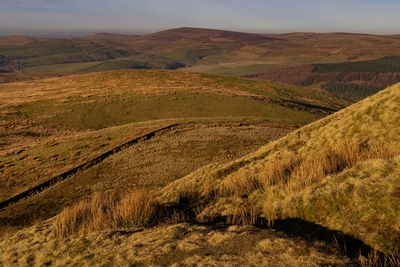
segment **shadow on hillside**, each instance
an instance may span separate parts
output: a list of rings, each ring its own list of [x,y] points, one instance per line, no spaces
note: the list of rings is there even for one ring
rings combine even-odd
[[[274,221],[273,226],[267,226],[268,224],[266,220],[258,217],[257,222],[254,226],[261,229],[271,229],[279,231],[286,235],[293,237],[298,237],[309,242],[321,241],[339,249],[349,258],[358,261],[361,255],[365,259],[366,259],[373,255],[381,262],[387,262],[388,256],[382,252],[378,251],[366,244],[362,241],[352,236],[339,231],[330,229],[320,225],[303,220],[298,218],[294,218]],[[211,226],[217,228],[224,227],[219,223],[226,224],[227,220],[224,216],[218,218],[214,218],[213,222],[205,223],[201,223],[204,225]]]
[[[333,230],[317,224],[305,221],[301,219],[295,218],[290,219],[278,220],[274,222],[274,226],[272,228],[282,232],[289,235],[300,237],[308,241],[323,241],[327,243],[334,244],[340,248],[349,258],[357,258],[361,255],[367,257],[374,249],[360,240],[354,237],[337,230]]]

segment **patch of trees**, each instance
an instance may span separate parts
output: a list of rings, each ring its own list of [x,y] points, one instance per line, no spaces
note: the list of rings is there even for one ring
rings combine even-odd
[[[358,62],[352,62],[325,64],[304,65],[286,68],[265,71],[256,75],[253,75],[252,78],[256,78],[286,83],[309,87],[308,86],[319,87],[333,93],[348,99],[357,101],[373,94],[383,89],[396,83],[400,82],[400,57],[387,57],[381,59]]]
[[[360,100],[376,93],[384,89],[386,87],[377,87],[359,84],[349,83],[326,83],[321,86],[323,89],[327,90],[327,91],[340,96],[349,100],[359,101]]]
[[[17,71],[23,66],[18,62],[14,62],[9,60],[6,56],[0,55],[0,73],[5,73]]]
[[[381,73],[390,72],[400,72],[400,57],[387,57],[379,59],[359,62],[349,62],[337,63],[317,64],[313,64],[314,68],[313,72],[322,73],[332,73],[338,72],[346,74],[348,73],[361,72]]]

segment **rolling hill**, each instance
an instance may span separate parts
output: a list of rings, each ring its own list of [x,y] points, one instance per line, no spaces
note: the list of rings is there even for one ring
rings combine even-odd
[[[356,34],[336,33],[327,34],[303,33],[269,35],[255,34],[184,27],[141,36],[102,33],[84,38],[58,39],[53,38],[7,37],[0,38],[0,50],[2,69],[11,71],[18,70],[29,72],[86,72],[88,68],[100,63],[107,64],[97,71],[126,68],[168,68],[172,69],[181,68],[185,70],[215,74],[242,75],[255,74],[268,69],[305,64],[351,62],[377,59],[389,56],[400,56],[399,52],[400,39],[396,36],[380,36]],[[48,66],[54,65],[52,69]]]
[[[339,33],[320,34],[314,33],[296,33],[269,35],[184,27],[143,35],[129,35],[106,33],[99,33],[88,37],[63,39],[55,38],[36,38],[20,36],[0,37],[0,72],[23,72],[33,74],[51,74],[86,73],[125,69],[165,69],[222,75],[250,77],[300,85],[331,92],[352,101],[358,101],[400,81],[398,68],[400,55],[400,37],[393,35],[374,35]]]
[[[264,143],[282,136],[300,126],[316,120],[347,106],[349,102],[329,94],[311,90],[302,87],[240,78],[159,70],[126,70],[65,76],[47,79],[0,84],[1,157],[0,162],[2,202],[14,197],[23,196],[45,189],[50,185],[72,175],[74,178],[49,189],[33,198],[29,198],[0,211],[1,231],[9,228],[19,228],[53,216],[67,205],[96,192],[123,184],[129,187],[136,185],[159,187],[211,162],[226,162],[253,151]],[[134,167],[133,159],[148,159],[148,165]],[[119,157],[114,158],[115,151],[126,148],[126,154],[121,152]],[[119,176],[119,168],[128,170],[126,175]],[[156,168],[155,158],[163,159]],[[141,146],[141,141],[152,139]],[[94,164],[99,166],[85,170]],[[158,177],[150,173],[160,173]],[[158,138],[158,133],[165,138]]]

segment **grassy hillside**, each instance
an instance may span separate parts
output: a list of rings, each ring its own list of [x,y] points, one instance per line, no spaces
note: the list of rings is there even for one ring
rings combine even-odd
[[[252,152],[264,144],[283,136],[292,130],[262,123],[250,122],[218,122],[216,123],[189,123],[161,132],[149,139],[141,141],[109,157],[87,169],[73,174],[65,180],[52,185],[42,192],[21,200],[0,210],[0,234],[16,230],[50,218],[61,212],[64,208],[99,193],[117,189],[124,190],[139,188],[157,189],[207,164],[218,162],[228,162]],[[31,149],[26,149],[18,155],[11,158],[15,164],[14,173],[24,173],[24,179],[12,178],[9,171],[5,173],[2,190],[2,195],[9,195],[17,189],[21,190],[24,186],[29,188],[38,184],[40,179],[47,180],[62,171],[71,169],[79,164],[107,151],[125,141],[150,131],[159,127],[145,127],[136,123],[93,132],[85,135],[67,137],[67,140],[49,145],[39,145]],[[36,154],[42,161],[39,166],[31,163],[32,159]],[[24,156],[27,160],[17,160]],[[158,122],[162,125],[168,122]]]
[[[98,129],[108,126],[119,125],[130,122],[172,118],[225,117],[251,117],[296,123],[306,122],[317,119],[325,113],[346,106],[347,102],[331,95],[309,90],[296,86],[289,86],[282,84],[227,77],[164,71],[138,71],[122,71],[72,76],[28,82],[14,83],[0,85],[0,109],[4,115],[4,123],[13,124],[17,119],[19,125],[24,119],[31,123],[40,121],[42,126],[46,125],[70,127],[81,129],[93,128]]]
[[[396,85],[345,109],[293,132],[240,159],[228,163],[220,162],[202,168],[163,187],[150,187],[151,191],[133,189],[105,190],[105,184],[97,184],[102,180],[106,181],[107,170],[117,167],[123,176],[113,173],[112,177],[120,179],[131,171],[122,163],[141,150],[137,148],[124,155],[117,155],[107,163],[92,170],[95,175],[83,173],[68,182],[11,206],[1,213],[15,216],[22,211],[34,210],[41,201],[48,199],[59,206],[69,195],[68,187],[75,188],[75,193],[87,195],[80,185],[98,177],[98,182],[94,182],[99,193],[66,209],[54,218],[26,229],[3,240],[2,261],[9,263],[30,264],[54,263],[65,264],[88,261],[99,264],[193,264],[216,265],[232,261],[246,263],[294,266],[301,265],[348,264],[379,265],[383,263],[375,253],[358,257],[362,249],[377,249],[388,254],[396,254],[398,242],[400,210],[399,187],[400,156],[399,122],[400,86]],[[49,202],[34,214],[47,213],[54,207]],[[273,227],[280,232],[247,226],[226,226],[231,224]],[[398,259],[388,257],[385,264],[394,266],[398,265]],[[28,250],[24,248],[32,242],[40,245]],[[114,257],[117,250],[131,256]],[[339,248],[343,249],[349,258],[339,253]],[[64,198],[52,199],[59,192]],[[141,243],[139,250],[134,245],[139,239]],[[204,227],[193,223],[207,223]],[[155,255],[146,251],[159,251]],[[239,243],[240,251],[234,249]],[[84,250],[84,258],[79,257]]]
[[[0,164],[2,201],[7,199],[52,177],[84,162],[132,138],[173,123],[189,121],[251,121],[256,120],[287,125],[302,125],[316,120],[348,104],[347,102],[336,97],[296,86],[237,78],[157,70],[129,70],[69,76],[33,81],[1,84],[0,88],[1,154]]]
[[[128,40],[135,39],[135,36],[101,35],[96,35],[89,38],[62,39],[46,38],[28,38],[22,43],[20,39],[13,37],[6,37],[0,38],[0,71],[6,72],[23,71],[29,73],[77,73],[121,69],[137,69],[150,68],[173,69],[184,66],[178,62],[163,57],[150,54],[144,54],[136,51],[127,46],[123,41]]]
[[[221,217],[233,223],[256,223],[263,218],[271,225],[276,220],[296,218],[342,232],[357,238],[374,248],[390,253],[397,251],[399,231],[398,225],[400,201],[398,197],[398,167],[400,140],[399,116],[400,88],[398,84],[377,94],[319,121],[304,127],[275,142],[267,145],[256,152],[241,159],[225,165],[211,165],[171,184],[163,190],[161,200],[167,203],[178,203],[184,196],[189,206],[204,205],[202,211],[197,213],[197,221],[211,221]]]
[[[3,238],[1,249],[2,261],[12,264],[71,264],[89,261],[96,264],[136,265],[191,264],[220,265],[221,261],[285,266],[370,264],[379,259],[373,255],[369,258],[359,257],[360,249],[374,249],[396,255],[399,234],[400,204],[399,194],[400,134],[400,86],[396,85],[358,103],[299,129],[241,158],[226,162],[242,152],[254,150],[250,136],[258,134],[258,139],[273,140],[284,132],[258,128],[240,129],[231,125],[182,129],[159,135],[150,142],[137,145],[116,154],[97,165],[45,190],[2,209],[0,215],[3,230],[26,227],[38,219],[38,224]],[[332,103],[331,96],[297,87],[259,81],[208,75],[149,70],[110,72],[12,84],[20,95],[26,95],[24,102],[6,84],[1,86],[4,102],[0,104],[6,111],[11,107],[25,107],[29,112],[8,112],[17,116],[29,114],[43,115],[42,109],[57,114],[57,119],[43,120],[44,124],[87,133],[91,142],[97,143],[103,132],[119,134],[120,129],[140,131],[139,127],[156,127],[143,113],[134,113],[140,120],[130,124],[108,128],[106,123],[126,123],[121,112],[111,120],[106,119],[119,107],[114,102],[125,97],[149,98],[162,96],[180,110],[174,111],[157,101],[158,113],[149,113],[157,119],[160,112],[167,112],[169,120],[157,120],[159,124],[178,121],[175,114],[185,114],[191,120],[203,116],[203,109],[196,109],[198,101],[190,102],[190,107],[177,106],[174,98],[197,99],[198,95],[206,98],[200,103],[210,116],[201,120],[236,120],[240,118],[224,114],[225,105],[221,97],[233,98],[232,110],[255,112],[253,117],[278,123],[304,122],[306,114],[321,116],[336,105],[345,104],[339,100]],[[86,119],[69,121],[55,112],[63,111],[63,104],[73,102],[65,110],[84,114],[85,108],[78,108],[76,98],[84,106],[82,90],[112,106],[113,110],[97,109],[105,112],[97,120],[106,122],[90,125],[90,116],[100,116],[86,113]],[[281,112],[278,106],[301,117],[274,118]],[[69,204],[59,215],[44,222],[45,216],[54,215]],[[32,111],[39,104],[37,97],[49,104]],[[274,105],[272,109],[264,110],[257,105],[261,102],[265,106]],[[210,162],[214,163],[185,175],[197,167]],[[220,109],[213,106],[212,98],[218,99]],[[388,264],[397,265],[397,259],[388,259]],[[37,242],[34,248],[25,249],[31,242]],[[40,84],[41,90],[31,87],[34,83]],[[40,117],[25,117],[31,122]],[[8,155],[23,155],[24,151]],[[82,137],[76,141],[87,142]],[[16,180],[9,185],[19,185]],[[313,93],[305,96],[302,92]]]

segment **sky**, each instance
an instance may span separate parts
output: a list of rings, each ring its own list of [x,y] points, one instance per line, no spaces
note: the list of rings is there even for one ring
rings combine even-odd
[[[106,32],[136,34],[144,34],[177,27],[197,27],[261,33],[278,33],[303,31],[310,32],[350,32],[384,34],[400,34],[400,0],[198,0],[192,1],[182,0],[13,0],[0,0],[0,35],[11,35],[20,34],[38,36],[74,35],[78,36],[98,32]]]

